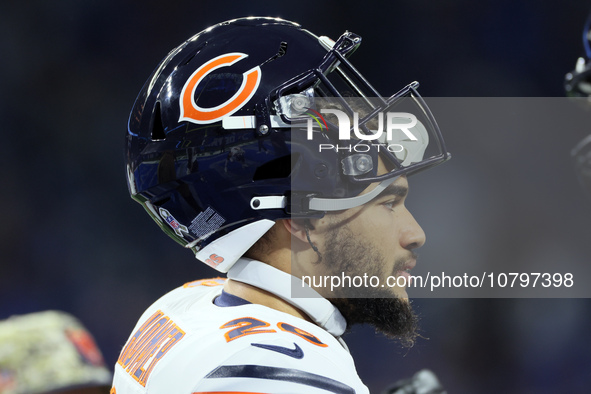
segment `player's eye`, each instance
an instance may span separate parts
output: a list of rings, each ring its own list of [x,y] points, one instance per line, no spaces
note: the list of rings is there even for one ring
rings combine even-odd
[[[383,203],[381,204],[384,206],[388,209],[393,211],[395,206],[397,205],[398,201],[397,199],[393,199],[395,200],[390,200]]]

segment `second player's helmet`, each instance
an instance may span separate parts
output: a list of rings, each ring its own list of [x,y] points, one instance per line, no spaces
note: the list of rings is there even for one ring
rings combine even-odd
[[[224,272],[270,228],[277,219],[296,217],[320,217],[328,211],[342,210],[365,203],[400,175],[413,173],[440,163],[450,158],[436,123],[413,83],[384,99],[347,60],[362,42],[359,36],[347,31],[335,42],[325,37],[318,37],[294,23],[274,18],[244,18],[218,24],[199,33],[177,47],[162,61],[141,90],[130,115],[126,146],[128,185],[132,197],[141,203],[166,233],[184,246],[193,249],[199,259]],[[391,172],[377,175],[378,154]],[[374,193],[359,195],[372,181],[381,183]],[[385,117],[390,125],[383,126]]]
[[[583,29],[583,39],[584,55],[578,58],[574,70],[566,74],[565,79],[565,90],[567,95],[571,97],[575,97],[576,102],[580,103],[588,111],[591,107],[591,13],[588,17]],[[591,134],[583,139],[572,149],[571,154],[575,167],[576,173],[583,188],[591,198]]]
[[[591,57],[591,14],[584,25],[582,38],[585,55],[578,58],[574,70],[566,74],[565,79],[565,90],[568,96],[577,97],[587,97],[591,96],[591,65],[590,61]]]

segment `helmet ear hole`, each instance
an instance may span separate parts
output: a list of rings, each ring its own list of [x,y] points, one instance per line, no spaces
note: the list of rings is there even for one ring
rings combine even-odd
[[[167,137],[162,123],[161,112],[160,102],[157,102],[156,107],[154,111],[154,116],[152,128],[151,139],[154,140],[163,140]]]
[[[270,161],[258,167],[253,176],[253,181],[268,179],[283,179],[289,177],[293,169],[293,164],[298,162],[299,156],[296,152],[293,156],[291,155],[286,155]]]

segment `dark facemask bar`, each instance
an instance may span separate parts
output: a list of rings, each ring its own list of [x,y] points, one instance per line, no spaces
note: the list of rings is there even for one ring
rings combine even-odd
[[[371,134],[366,124],[380,112],[384,112],[396,105],[398,101],[404,98],[411,98],[421,110],[435,139],[439,154],[410,165],[403,167],[394,154],[385,150],[384,158],[393,169],[389,173],[378,176],[350,176],[351,181],[367,183],[378,182],[398,176],[414,174],[439,164],[447,160],[451,157],[447,151],[443,137],[433,115],[424,100],[417,91],[418,82],[411,83],[387,99],[382,97],[377,91],[354,67],[346,58],[361,44],[361,38],[353,33],[347,32],[340,37],[317,68],[309,71],[297,77],[278,88],[273,97],[278,98],[295,92],[299,93],[311,87],[317,88],[321,86],[337,101],[344,111],[352,115],[354,110],[327,76],[332,72],[336,72],[346,83],[372,110],[358,122],[359,128],[366,134]],[[295,119],[290,119],[284,114],[280,114],[282,121],[290,125]],[[379,100],[376,103],[372,102],[369,97]]]

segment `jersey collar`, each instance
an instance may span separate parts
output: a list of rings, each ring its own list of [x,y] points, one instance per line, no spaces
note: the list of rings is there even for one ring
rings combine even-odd
[[[227,274],[227,278],[254,286],[269,292],[277,296],[298,308],[308,315],[313,321],[331,334],[338,337],[343,334],[346,328],[346,320],[335,306],[298,278],[262,262],[256,260],[245,258],[240,258],[230,269]],[[307,298],[293,298],[291,295],[292,286],[299,286],[306,289]]]

